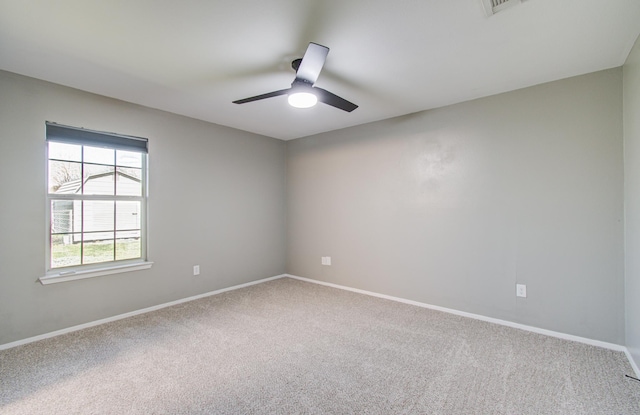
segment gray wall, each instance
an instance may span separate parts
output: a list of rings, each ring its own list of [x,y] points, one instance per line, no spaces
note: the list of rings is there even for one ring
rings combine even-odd
[[[286,144],[281,141],[130,104],[5,72],[0,74],[0,344],[210,291],[285,273],[285,204]],[[150,138],[149,259],[155,263],[150,270],[106,276],[44,286],[35,281],[45,273],[45,120],[64,124]],[[201,265],[201,276],[192,277],[192,267],[195,263]]]
[[[0,71],[0,321],[0,344],[237,284],[288,272],[297,275],[620,344],[625,342],[623,255],[622,70],[618,68],[420,113],[288,142],[262,137]],[[149,253],[154,265],[150,270],[43,286],[36,282],[45,270],[44,120],[150,138]],[[633,253],[640,244],[640,216],[632,213],[640,198],[634,165],[640,165],[639,101],[640,55],[637,44],[624,70],[627,237],[627,344],[638,360],[640,347],[640,262]],[[515,299],[515,282],[527,284],[529,298]],[[333,266],[320,266],[320,256],[332,256]],[[194,264],[202,266],[199,278],[190,275]]]
[[[625,170],[625,271],[626,285],[625,289],[626,299],[626,345],[632,355],[636,364],[640,367],[640,40],[637,41],[623,68],[624,126]]]
[[[292,274],[618,344],[624,344],[623,191],[622,70],[617,68],[446,107],[288,142],[288,250],[287,271]],[[515,298],[515,283],[527,284],[528,298]],[[321,266],[321,256],[332,256],[333,266]]]

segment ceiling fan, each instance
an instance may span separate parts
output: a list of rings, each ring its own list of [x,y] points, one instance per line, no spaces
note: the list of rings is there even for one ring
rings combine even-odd
[[[299,108],[305,108],[312,107],[319,101],[339,109],[349,112],[355,110],[358,106],[324,89],[313,86],[318,78],[330,48],[314,43],[310,43],[303,57],[304,58],[292,60],[292,67],[296,72],[296,76],[290,88],[280,90],[235,101],[232,103],[241,104],[283,95],[288,95],[288,101],[290,105]]]

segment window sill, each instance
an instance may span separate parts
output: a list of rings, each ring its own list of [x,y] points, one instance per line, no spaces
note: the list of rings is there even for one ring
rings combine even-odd
[[[74,280],[90,278],[107,275],[128,272],[137,271],[151,268],[154,262],[140,262],[142,263],[127,264],[87,270],[61,272],[49,274],[39,278],[39,282],[44,285],[55,283],[65,282]]]

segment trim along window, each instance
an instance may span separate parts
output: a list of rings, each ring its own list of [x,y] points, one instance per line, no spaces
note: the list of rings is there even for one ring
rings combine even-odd
[[[139,268],[141,264],[150,264],[146,262],[147,152],[147,139],[94,131],[46,123],[47,158],[47,274],[39,280],[44,283],[89,277]]]

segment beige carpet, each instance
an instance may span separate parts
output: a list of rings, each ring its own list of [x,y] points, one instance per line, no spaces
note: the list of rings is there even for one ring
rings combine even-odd
[[[290,279],[284,278],[0,352],[0,414],[581,414],[640,414],[640,383],[623,376],[633,374],[624,354],[452,315]]]

